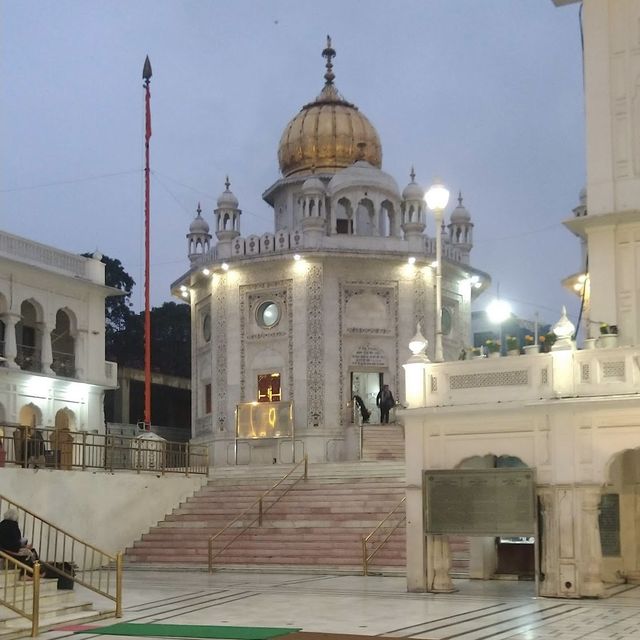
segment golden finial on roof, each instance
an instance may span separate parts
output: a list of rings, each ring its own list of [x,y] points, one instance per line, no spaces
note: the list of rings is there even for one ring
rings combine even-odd
[[[411,182],[415,182],[415,178],[416,174],[415,173],[414,167],[412,164],[410,174]]]
[[[227,174],[225,181],[225,187],[228,192],[230,185],[230,183],[229,176]]]
[[[333,48],[331,42],[331,37],[327,34],[326,48],[322,52],[322,56],[327,59],[326,66],[327,71],[324,76],[327,85],[332,85],[335,78],[333,71],[332,58],[336,57],[336,52]]]

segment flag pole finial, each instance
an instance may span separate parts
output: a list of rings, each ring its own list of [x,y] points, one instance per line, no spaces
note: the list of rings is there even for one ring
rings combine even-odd
[[[150,80],[152,76],[152,70],[150,61],[148,55],[147,55],[144,63],[142,75],[143,79],[148,83]]]

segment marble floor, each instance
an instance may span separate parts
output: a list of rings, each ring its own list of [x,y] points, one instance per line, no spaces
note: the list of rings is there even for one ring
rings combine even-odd
[[[174,571],[170,572],[127,571],[124,584],[124,621],[251,626],[299,627],[306,631],[445,640],[549,640],[553,639],[640,640],[640,586],[623,585],[614,589],[610,598],[602,600],[570,600],[535,598],[531,582],[472,581],[456,580],[457,594],[406,594],[406,579],[398,577],[370,577],[303,574],[222,572],[209,575],[203,572]],[[53,631],[42,635],[49,640],[69,637],[71,632]],[[75,636],[79,640],[95,639],[97,634],[88,633]],[[113,619],[93,624],[111,624]]]

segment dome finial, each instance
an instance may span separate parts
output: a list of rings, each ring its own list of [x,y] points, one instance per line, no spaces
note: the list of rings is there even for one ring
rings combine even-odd
[[[463,200],[461,192],[461,190],[459,190],[459,194],[458,199],[459,206],[462,206],[462,202]]]
[[[199,217],[201,217],[201,211],[202,213],[201,204],[199,201],[196,209],[198,218]]]
[[[322,52],[322,56],[327,59],[326,66],[327,71],[324,76],[327,85],[332,85],[335,78],[335,76],[332,70],[333,66],[332,64],[332,60],[336,55],[335,49],[333,49],[331,42],[331,37],[327,34],[326,48]]]
[[[416,174],[415,173],[414,167],[412,164],[410,174],[411,182],[415,182],[415,178]]]
[[[225,187],[228,192],[230,185],[230,183],[229,176],[227,174],[225,181]]]

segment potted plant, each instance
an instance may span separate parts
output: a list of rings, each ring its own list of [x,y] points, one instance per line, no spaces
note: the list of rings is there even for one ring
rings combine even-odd
[[[488,339],[485,342],[485,346],[487,350],[490,357],[499,357],[500,355],[501,344],[498,340]]]
[[[484,358],[484,354],[482,348],[483,347],[476,347],[472,348],[472,355],[473,359]]]
[[[552,347],[556,340],[556,336],[552,331],[546,334],[539,337],[540,346],[540,350],[542,353],[546,353],[550,352]]]
[[[598,347],[603,348],[611,348],[617,346],[617,342],[618,334],[617,325],[610,325],[606,323],[600,323],[600,336],[597,341]]]
[[[527,334],[524,338],[525,343],[523,348],[526,355],[535,354],[539,353],[540,349],[539,345],[535,343],[535,339],[533,335]]]
[[[518,338],[514,336],[507,336],[506,341],[507,355],[520,355],[520,347]]]

